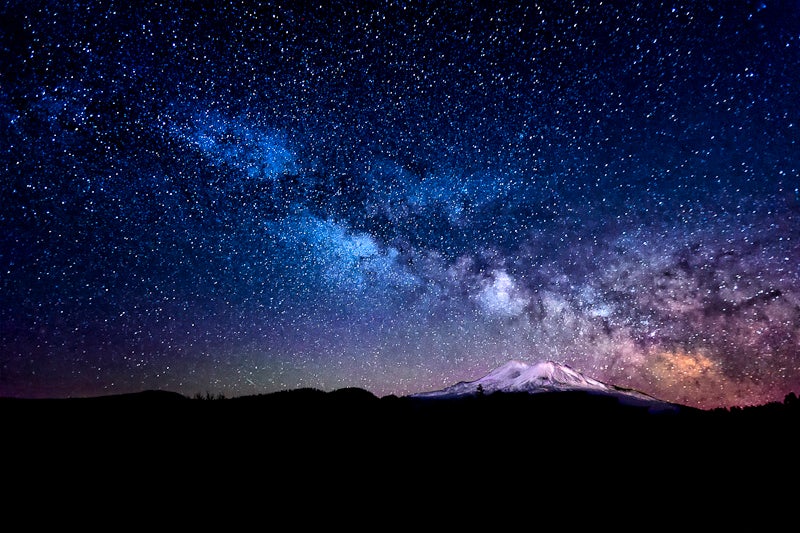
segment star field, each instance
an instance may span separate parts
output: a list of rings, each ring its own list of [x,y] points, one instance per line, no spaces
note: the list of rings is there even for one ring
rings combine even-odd
[[[0,14],[0,395],[31,397],[95,395],[158,388],[189,394],[208,391],[233,396],[301,387],[363,387],[378,395],[414,393],[479,377],[509,359],[561,361],[594,378],[700,408],[763,403],[800,389],[800,5],[795,1],[562,2],[179,2],[142,5],[102,0],[91,2],[5,2]]]

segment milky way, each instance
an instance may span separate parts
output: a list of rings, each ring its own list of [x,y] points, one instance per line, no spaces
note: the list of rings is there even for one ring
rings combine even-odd
[[[800,389],[800,6],[797,1],[633,2],[629,1],[453,2],[170,2],[145,6],[120,2],[12,2],[0,7],[0,277],[0,395],[35,397],[96,395],[154,388],[235,396],[301,387],[363,387],[378,395],[420,392],[479,377],[509,359],[561,361],[597,379],[702,408],[763,403]]]

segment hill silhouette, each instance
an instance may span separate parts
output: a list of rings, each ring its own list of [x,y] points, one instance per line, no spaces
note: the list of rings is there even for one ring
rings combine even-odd
[[[490,433],[492,428],[503,428],[504,433],[520,434],[534,426],[549,428],[553,436],[571,434],[589,429],[607,433],[624,428],[648,431],[691,432],[695,438],[705,435],[710,438],[722,431],[759,431],[762,439],[787,437],[784,428],[800,422],[800,401],[794,393],[788,394],[783,402],[771,402],[763,405],[702,410],[685,406],[675,411],[651,412],[645,407],[622,403],[610,397],[593,394],[589,391],[560,391],[531,394],[523,392],[495,392],[491,394],[453,398],[397,397],[392,395],[379,398],[367,390],[351,387],[327,392],[312,388],[291,389],[270,393],[227,398],[210,396],[190,398],[174,392],[151,390],[134,393],[85,398],[43,399],[0,398],[0,409],[7,424],[31,434],[62,425],[84,428],[88,433],[125,428],[129,430],[138,423],[153,427],[163,426],[164,436],[192,426],[210,428],[240,423],[246,425],[258,420],[290,428],[315,427],[336,432],[342,423],[361,424],[361,433],[404,430],[410,435],[421,432],[443,433],[467,426]]]
[[[800,421],[800,403],[795,395],[761,406],[704,411],[688,407],[674,412],[654,412],[583,391],[532,394],[499,392],[460,398],[436,399],[389,396],[379,397],[364,389],[348,388],[329,392],[308,388],[224,399],[213,395],[195,399],[163,391],[82,399],[27,400],[0,398],[0,415],[3,419],[2,453],[10,480],[69,478],[90,472],[99,479],[165,479],[175,482],[192,479],[202,487],[210,480],[221,483],[243,483],[254,477],[294,486],[302,480],[370,480],[376,484],[392,482],[411,487],[426,479],[459,484],[458,491],[484,476],[495,483],[544,478],[565,479],[585,488],[586,479],[624,479],[626,483],[652,484],[682,478],[717,482],[744,474],[766,480],[794,463],[794,431]]]

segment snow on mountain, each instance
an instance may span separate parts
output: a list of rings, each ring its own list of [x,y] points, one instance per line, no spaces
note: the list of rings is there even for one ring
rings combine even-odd
[[[561,391],[583,391],[614,396],[622,403],[647,407],[653,410],[674,410],[680,406],[659,400],[644,393],[607,384],[585,376],[580,372],[566,365],[551,361],[540,362],[532,365],[513,359],[477,380],[458,383],[440,390],[409,395],[413,398],[448,399],[498,392],[518,392],[537,393]]]

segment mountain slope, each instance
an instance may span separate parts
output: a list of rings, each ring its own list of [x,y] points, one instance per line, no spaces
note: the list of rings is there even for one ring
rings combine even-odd
[[[638,391],[610,385],[588,377],[566,365],[550,361],[541,362],[531,365],[520,361],[512,360],[474,381],[461,382],[443,389],[410,395],[411,398],[424,399],[454,399],[482,394],[491,394],[496,392],[513,393],[528,393],[532,394],[563,391],[582,391],[616,398],[620,403],[647,408],[652,411],[667,411],[678,410],[681,406],[660,400]]]

